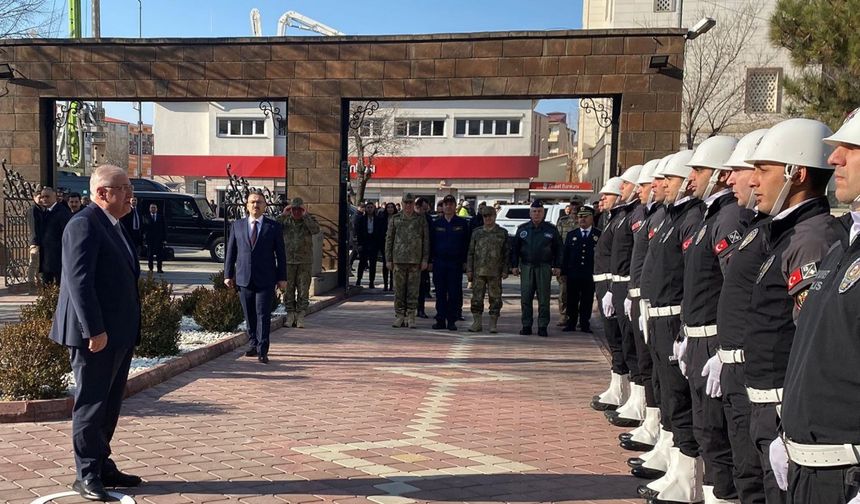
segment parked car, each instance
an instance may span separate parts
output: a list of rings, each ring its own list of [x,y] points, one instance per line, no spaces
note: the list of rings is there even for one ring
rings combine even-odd
[[[63,171],[59,171],[57,178],[56,185],[58,189],[64,189],[70,192],[76,192],[83,195],[89,194],[90,176],[79,176],[69,172]],[[141,178],[129,178],[135,192],[143,191],[170,192],[169,188],[163,184],[152,180]]]
[[[174,247],[191,247],[209,251],[212,260],[223,263],[225,254],[224,225],[224,219],[216,217],[204,196],[170,192],[148,191],[136,191],[135,195],[138,199],[138,210],[145,214],[148,210],[150,204],[155,203],[164,217],[167,228],[167,246]]]
[[[529,213],[530,205],[501,205],[497,215],[496,223],[507,231],[510,236],[514,236],[518,226],[530,220]],[[565,215],[564,210],[568,205],[564,203],[545,206],[546,213],[544,220],[556,225],[561,217]]]

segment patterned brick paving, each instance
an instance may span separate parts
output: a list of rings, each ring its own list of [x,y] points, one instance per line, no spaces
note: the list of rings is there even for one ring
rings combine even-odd
[[[415,502],[634,502],[636,481],[625,471],[624,461],[630,454],[617,447],[617,430],[586,405],[608,378],[606,359],[591,335],[552,333],[549,339],[515,336],[517,300],[506,300],[500,335],[481,334],[437,332],[428,329],[391,329],[391,297],[362,296],[308,318],[306,330],[279,330],[274,336],[268,366],[233,352],[128,399],[114,443],[114,456],[121,468],[145,477],[145,484],[132,492],[138,503],[160,504],[193,502],[294,503],[317,502],[400,504]],[[73,478],[68,422],[0,425],[0,502],[28,503],[38,496],[67,490]],[[80,502],[76,496],[56,502]]]

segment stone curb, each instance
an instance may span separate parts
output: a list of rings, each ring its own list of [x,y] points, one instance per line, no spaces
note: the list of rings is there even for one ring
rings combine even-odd
[[[150,368],[129,378],[126,387],[125,398],[159,384],[187,370],[214,359],[244,345],[249,338],[246,332],[238,332],[229,337],[211,344],[191,351],[172,360]],[[64,420],[70,418],[74,402],[72,397],[54,399],[23,401],[0,401],[0,423],[37,422]],[[308,309],[308,314],[315,313],[341,302],[348,297],[342,289],[337,289],[332,297],[312,304]],[[285,314],[272,318],[272,329],[282,328],[286,320]],[[353,289],[350,295],[356,294]]]

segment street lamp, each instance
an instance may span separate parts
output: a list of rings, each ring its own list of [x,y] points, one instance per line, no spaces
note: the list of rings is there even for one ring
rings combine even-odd
[[[689,30],[685,36],[685,40],[692,40],[705,33],[712,29],[716,24],[716,19],[709,17],[704,17],[698,22]]]

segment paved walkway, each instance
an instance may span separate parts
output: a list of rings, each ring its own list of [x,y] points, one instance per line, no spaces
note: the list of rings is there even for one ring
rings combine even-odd
[[[232,502],[258,503],[315,502],[402,504],[413,502],[634,502],[636,481],[624,470],[628,453],[617,447],[617,430],[587,406],[593,394],[601,391],[608,377],[607,361],[591,334],[551,332],[549,339],[516,336],[518,301],[506,300],[500,335],[471,335],[464,324],[459,333],[431,331],[427,319],[418,330],[392,329],[391,296],[363,295],[307,318],[307,329],[275,332],[268,366],[233,352],[128,399],[114,442],[114,456],[122,469],[144,476],[145,484],[132,492],[139,503]],[[66,490],[74,478],[69,436],[70,421],[49,423],[0,425],[0,502],[28,503],[38,496]],[[80,502],[74,497],[56,501],[66,503]]]

